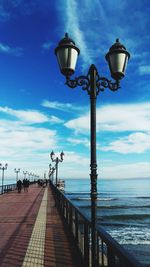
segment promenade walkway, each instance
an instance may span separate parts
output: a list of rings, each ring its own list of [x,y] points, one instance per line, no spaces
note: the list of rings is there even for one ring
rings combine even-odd
[[[75,247],[71,242],[69,235],[65,229],[60,217],[54,204],[54,200],[50,187],[42,188],[35,185],[31,185],[28,192],[24,192],[18,193],[14,191],[0,196],[0,267],[76,267],[80,267],[81,263]]]

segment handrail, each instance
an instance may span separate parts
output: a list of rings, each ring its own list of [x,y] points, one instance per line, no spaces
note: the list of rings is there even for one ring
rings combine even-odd
[[[16,189],[16,184],[6,184],[8,185],[3,185],[3,193],[2,190],[2,186],[0,186],[0,195],[6,193],[7,193]]]
[[[91,267],[91,222],[89,218],[84,214],[67,198],[63,192],[61,192],[50,180],[50,186],[53,192],[55,200],[56,207],[57,207],[67,227],[67,231],[68,229],[72,235],[73,239],[77,246],[83,261],[85,267]],[[97,238],[96,245],[96,259],[97,265],[94,267],[142,267],[142,264],[140,263],[127,251],[104,230],[103,227],[96,225],[96,240]]]

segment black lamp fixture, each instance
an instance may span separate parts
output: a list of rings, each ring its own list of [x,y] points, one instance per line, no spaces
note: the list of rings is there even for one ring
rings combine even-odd
[[[14,171],[16,174],[16,183],[18,180],[18,173],[20,172],[20,168],[16,169],[15,167]]]
[[[66,33],[64,38],[59,42],[55,50],[61,73],[66,77],[66,83],[70,88],[74,88],[81,85],[82,90],[86,91],[90,97],[90,140],[90,150],[91,154],[90,161],[90,166],[91,174],[90,172],[91,186],[91,216],[92,228],[91,232],[92,254],[92,262],[91,266],[94,267],[96,266],[97,258],[96,244],[97,240],[95,227],[96,225],[96,212],[97,190],[97,171],[96,148],[96,100],[99,93],[107,88],[108,88],[112,91],[117,91],[120,87],[120,81],[125,75],[126,66],[130,56],[129,52],[126,50],[125,46],[120,43],[118,38],[116,41],[110,48],[108,52],[105,57],[109,65],[111,76],[114,80],[113,82],[107,78],[100,76],[95,65],[91,65],[88,72],[86,76],[80,76],[70,79],[70,78],[75,71],[78,56],[80,52],[79,48],[76,46],[74,41]]]
[[[55,53],[57,57],[60,68],[61,71],[63,75],[67,76],[67,77],[72,75],[74,73],[76,65],[77,59],[78,56],[80,52],[79,48],[75,46],[75,42],[70,38],[69,38],[67,33],[66,33],[64,38],[60,41],[58,46],[55,50]]]
[[[0,170],[2,170],[2,183],[1,192],[3,195],[4,191],[4,171],[7,170],[8,164],[7,163],[3,166],[2,167],[2,163],[0,163]]]
[[[50,157],[53,163],[54,161],[56,163],[55,168],[54,170],[53,168],[53,173],[56,168],[56,186],[57,188],[58,180],[58,166],[59,162],[62,162],[63,160],[64,154],[63,150],[60,154],[60,159],[59,157],[55,157],[55,153],[53,151],[50,153]]]

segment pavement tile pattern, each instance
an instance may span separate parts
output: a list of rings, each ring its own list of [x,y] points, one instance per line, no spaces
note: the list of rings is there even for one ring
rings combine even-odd
[[[78,267],[82,266],[79,256],[63,223],[55,206],[54,199],[51,189],[49,187],[45,188],[39,187],[36,185],[31,185],[28,192],[24,192],[18,193],[14,191],[0,196],[0,267],[67,267]]]

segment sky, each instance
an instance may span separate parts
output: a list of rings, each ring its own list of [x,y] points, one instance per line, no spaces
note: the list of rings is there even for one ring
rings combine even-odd
[[[5,172],[5,179],[15,178],[14,168],[20,168],[19,178],[23,178],[23,171],[31,172],[43,177],[45,171],[48,175],[49,164],[51,163],[50,154],[52,149],[58,157],[63,149],[65,154],[63,162],[59,164],[59,178],[89,178],[90,168],[90,138],[89,109],[90,100],[88,94],[79,87],[71,89],[65,85],[65,78],[60,72],[54,51],[60,40],[67,31],[79,48],[80,52],[74,76],[87,75],[90,65],[95,63],[100,76],[104,76],[110,79],[110,73],[105,56],[111,46],[117,38],[123,43],[131,55],[127,68],[125,77],[121,82],[121,88],[115,92],[106,89],[97,96],[97,151],[98,179],[119,178],[137,178],[150,177],[150,88],[149,84],[150,78],[150,55],[149,51],[150,35],[149,29],[150,21],[150,0],[112,0],[58,0],[54,1],[46,0],[0,0],[0,149],[0,160],[2,164],[8,163],[8,168]]]

